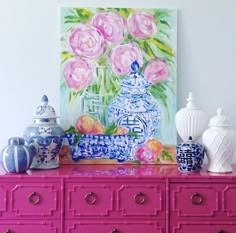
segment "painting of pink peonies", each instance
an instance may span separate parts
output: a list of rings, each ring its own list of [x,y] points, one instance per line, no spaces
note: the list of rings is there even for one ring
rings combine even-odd
[[[176,164],[176,158],[175,146],[177,141],[177,137],[174,119],[176,111],[176,84],[177,80],[176,73],[177,11],[173,9],[99,8],[89,8],[61,7],[60,18],[61,69],[60,74],[60,124],[65,130],[64,144],[59,155],[61,164]]]

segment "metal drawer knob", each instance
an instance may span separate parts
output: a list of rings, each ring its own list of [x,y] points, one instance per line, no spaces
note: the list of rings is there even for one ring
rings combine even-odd
[[[91,192],[89,192],[89,193],[85,195],[85,200],[88,204],[92,205],[93,204],[96,202],[96,197],[95,193]]]
[[[138,193],[134,195],[134,201],[138,204],[143,204],[145,201],[145,196],[142,192],[138,192]]]
[[[118,233],[120,232],[116,229],[114,229],[109,233]]]
[[[199,193],[195,192],[191,197],[191,200],[192,204],[196,205],[200,205],[202,203],[203,199],[203,198]]]
[[[220,229],[216,232],[219,233],[225,233],[224,230]]]
[[[5,231],[3,232],[5,233],[14,233],[12,230],[8,229]]]
[[[40,195],[38,194],[39,193],[33,192],[29,195],[28,199],[31,204],[35,205],[39,203],[40,199]]]

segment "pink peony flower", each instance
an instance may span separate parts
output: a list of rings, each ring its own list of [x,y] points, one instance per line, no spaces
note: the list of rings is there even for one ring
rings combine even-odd
[[[145,77],[150,83],[155,84],[159,82],[161,82],[167,80],[169,73],[168,68],[168,64],[166,60],[164,59],[151,59],[145,69],[143,73]]]
[[[88,61],[84,60],[80,58],[76,58],[75,60],[72,60],[68,62],[64,69],[63,74],[68,86],[68,87],[73,88],[77,90],[81,90],[85,88],[89,85],[91,81],[94,77],[94,68],[93,64]]]
[[[119,13],[113,12],[101,12],[93,17],[91,22],[93,26],[99,30],[102,34],[103,35],[105,40],[111,43],[119,43],[123,40],[125,28],[125,25],[126,23],[124,19]]]
[[[147,145],[144,145],[140,147],[136,150],[136,154],[135,154],[137,159],[140,160],[141,163],[155,163],[156,161],[156,156],[154,151],[146,146]]]
[[[151,14],[143,12],[135,12],[129,16],[127,20],[128,22],[128,29],[131,35],[135,37],[144,38],[151,36],[155,33],[157,29],[157,25],[156,25],[154,16]]]
[[[139,63],[139,67],[143,65],[143,59],[141,50],[133,43],[131,43],[127,44],[119,45],[113,48],[110,55],[110,59],[112,66],[113,71],[117,74],[127,74],[131,72],[131,65],[135,60]]]
[[[84,58],[95,59],[99,57],[104,51],[104,38],[103,36],[99,30],[93,27],[84,25],[76,29],[72,30],[69,40],[70,45],[74,53]]]

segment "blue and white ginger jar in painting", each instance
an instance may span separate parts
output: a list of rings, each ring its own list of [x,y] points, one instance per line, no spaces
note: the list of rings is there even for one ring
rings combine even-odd
[[[28,144],[33,144],[37,147],[38,151],[37,155],[34,156],[31,168],[38,169],[50,169],[59,167],[59,152],[62,146],[64,136],[64,132],[62,128],[57,124],[57,117],[54,108],[48,104],[48,98],[45,94],[41,100],[41,105],[37,107],[35,112],[33,116],[33,124],[27,127],[24,133],[24,138]]]
[[[135,133],[137,136],[135,140],[136,145],[141,145],[145,143],[146,139],[152,137],[156,136],[160,122],[160,109],[158,104],[149,92],[148,87],[152,84],[147,81],[143,75],[139,73],[139,65],[137,61],[134,61],[131,66],[132,72],[120,83],[121,91],[111,104],[108,109],[108,119],[110,124],[115,123],[116,125],[123,126],[129,129],[129,133]]]
[[[34,156],[37,152],[35,147],[32,145],[29,146],[25,144],[25,142],[24,138],[20,137],[13,137],[8,139],[8,145],[4,148],[2,150],[0,154],[0,158],[1,164],[4,170],[9,173],[25,173],[30,167]]]
[[[179,171],[184,172],[197,172],[201,170],[204,158],[205,151],[204,146],[199,143],[193,141],[191,136],[190,136],[188,141],[180,143],[176,147],[177,150],[176,157],[177,162]]]

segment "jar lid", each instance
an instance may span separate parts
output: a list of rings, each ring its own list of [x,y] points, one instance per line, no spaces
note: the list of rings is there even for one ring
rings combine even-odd
[[[48,105],[48,97],[45,95],[43,95],[41,99],[41,105],[40,105],[37,107],[35,112],[34,113],[32,118],[35,119],[43,119],[47,118],[48,119],[57,118],[54,108],[52,106]]]
[[[217,115],[211,118],[210,121],[209,126],[212,127],[221,127],[219,126],[225,127],[230,126],[230,124],[228,118],[225,116],[222,108],[218,108],[217,111]]]
[[[131,74],[130,72],[122,82],[121,85],[122,86],[137,90],[138,92],[139,88],[145,88],[145,89],[151,85],[151,83],[146,80],[143,75],[138,72],[139,70],[139,65],[137,61],[134,61],[131,65]]]
[[[13,146],[21,145],[25,145],[25,141],[24,138],[20,137],[12,137],[8,139],[8,145],[15,145]]]

